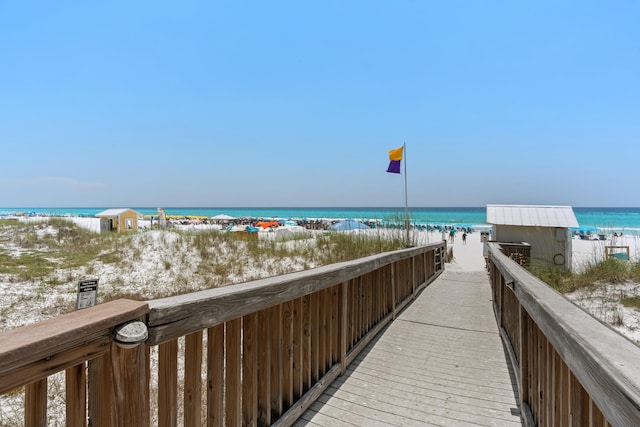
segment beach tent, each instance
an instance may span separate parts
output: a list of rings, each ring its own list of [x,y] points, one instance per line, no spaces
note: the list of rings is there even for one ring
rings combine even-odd
[[[273,226],[273,227],[277,227],[281,224],[278,223],[278,221],[259,221],[256,225],[266,229]]]
[[[219,214],[210,218],[210,219],[218,221],[228,221],[236,219],[237,218],[224,214]]]
[[[363,229],[370,229],[370,227],[358,221],[352,220],[343,220],[329,226],[327,229],[334,231],[343,231]]]

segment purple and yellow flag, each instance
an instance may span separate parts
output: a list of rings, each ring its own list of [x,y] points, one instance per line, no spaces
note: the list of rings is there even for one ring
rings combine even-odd
[[[392,173],[400,173],[400,167],[403,154],[403,146],[389,151],[389,156],[390,162],[388,167],[387,172]]]

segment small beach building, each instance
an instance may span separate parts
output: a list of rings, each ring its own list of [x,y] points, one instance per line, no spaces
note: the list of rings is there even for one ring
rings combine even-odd
[[[95,216],[100,218],[100,232],[109,232],[111,231],[120,232],[138,231],[138,217],[141,215],[137,212],[128,208],[117,208],[115,209],[108,209],[95,215]]]
[[[486,207],[487,222],[493,226],[492,240],[497,242],[510,243],[525,243],[530,245],[530,263],[553,264],[565,270],[571,270],[572,262],[572,247],[571,232],[569,228],[578,227],[578,222],[571,206],[515,205],[503,205],[491,204]]]

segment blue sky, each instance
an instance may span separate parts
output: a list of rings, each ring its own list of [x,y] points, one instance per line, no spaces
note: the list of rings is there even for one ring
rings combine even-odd
[[[403,176],[386,173],[388,150],[405,144],[409,206],[483,206],[488,203],[555,204],[578,206],[640,206],[640,2],[623,0],[614,2],[405,1],[239,2],[224,1],[0,2],[0,207],[238,206],[404,206]]]

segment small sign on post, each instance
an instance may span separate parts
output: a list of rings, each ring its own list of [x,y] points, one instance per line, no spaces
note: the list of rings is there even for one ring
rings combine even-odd
[[[89,280],[83,280],[79,281],[78,286],[77,302],[76,307],[77,310],[95,306],[97,299],[98,279],[93,279]]]

